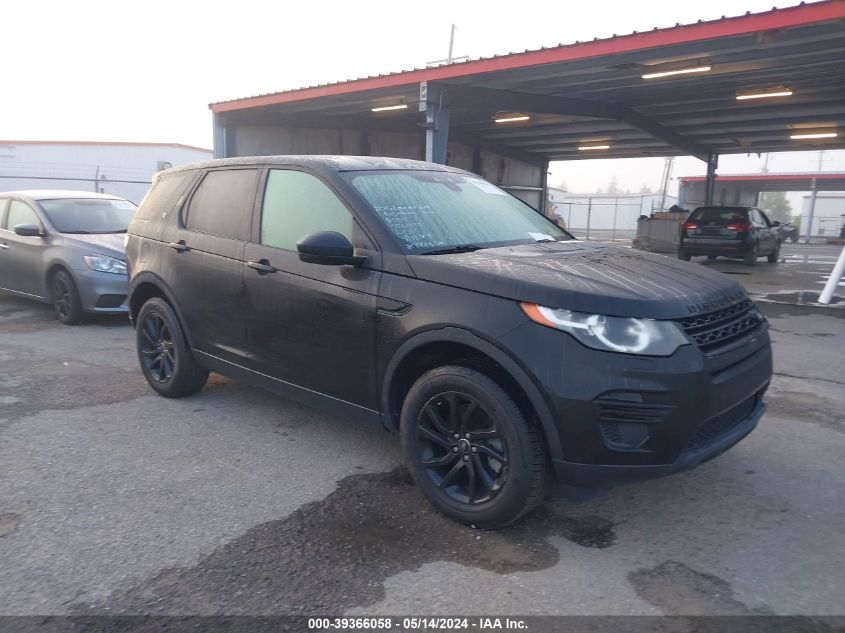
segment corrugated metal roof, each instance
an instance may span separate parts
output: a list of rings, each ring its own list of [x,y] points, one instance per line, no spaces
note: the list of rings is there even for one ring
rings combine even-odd
[[[478,57],[432,67],[421,67],[317,84],[291,89],[214,102],[208,106],[214,111],[220,112],[236,109],[221,106],[261,100],[284,95],[290,95],[334,87],[351,87],[352,91],[369,89],[366,83],[375,80],[407,78],[407,83],[464,76],[468,74],[531,65],[520,62],[526,57],[543,53],[551,57],[555,52],[576,49],[587,49],[592,45],[624,41],[629,41],[634,49],[644,48],[651,43],[634,41],[648,35],[658,35],[679,34],[692,28],[702,30],[692,39],[704,39],[760,30],[762,20],[776,16],[784,16],[788,18],[782,25],[767,25],[762,28],[786,27],[829,18],[833,15],[845,18],[845,2],[841,0],[823,0],[815,3],[800,2],[796,5],[781,8],[775,7],[768,11],[756,13],[748,12],[734,16],[723,16],[719,19],[682,24],[678,23],[671,27],[655,27],[649,31],[631,33],[603,38],[559,44],[555,46]],[[494,69],[475,69],[481,64],[493,60],[505,62],[502,67]],[[728,28],[739,21],[747,21],[749,26],[736,29]],[[327,90],[325,94],[313,95],[341,94]],[[550,63],[551,58],[537,63]],[[729,27],[721,29],[711,29],[718,26]],[[245,103],[243,107],[254,107]]]

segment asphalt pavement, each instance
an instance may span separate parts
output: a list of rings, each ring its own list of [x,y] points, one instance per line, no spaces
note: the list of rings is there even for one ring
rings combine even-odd
[[[761,263],[752,271],[732,262],[700,262],[733,275],[755,293],[770,320],[776,361],[767,412],[756,432],[727,453],[693,471],[663,479],[623,486],[580,505],[554,497],[516,527],[492,533],[451,523],[428,507],[404,471],[396,437],[303,407],[262,391],[217,376],[196,396],[178,400],[159,398],[147,387],[136,365],[133,329],[121,318],[98,318],[78,328],[58,324],[47,306],[0,294],[0,614],[496,614],[845,615],[845,567],[845,310],[780,302],[777,296],[816,289],[839,249],[790,244],[780,264]]]

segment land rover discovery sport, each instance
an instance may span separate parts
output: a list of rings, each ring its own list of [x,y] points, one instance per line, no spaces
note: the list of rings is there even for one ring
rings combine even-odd
[[[763,398],[772,370],[767,321],[736,282],[717,272],[668,257],[577,240],[523,202],[472,173],[445,166],[394,158],[279,156],[217,160],[160,172],[129,228],[127,255],[130,280],[130,314],[136,326],[138,358],[147,382],[164,397],[186,396],[200,390],[212,370],[398,433],[413,477],[432,504],[458,521],[491,528],[515,521],[539,503],[550,475],[569,487],[596,487],[683,471],[720,454],[751,432],[764,412]]]

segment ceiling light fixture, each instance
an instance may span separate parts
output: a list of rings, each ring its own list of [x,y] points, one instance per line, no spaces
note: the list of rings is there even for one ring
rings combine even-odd
[[[493,121],[498,124],[523,121],[527,121],[531,119],[531,116],[527,114],[517,113],[512,114],[502,114],[494,116]]]
[[[797,140],[813,139],[834,138],[838,137],[838,132],[818,132],[816,133],[808,133],[794,134],[790,136],[790,139]]]
[[[691,67],[673,70],[660,71],[651,73],[642,74],[642,79],[653,79],[672,76],[676,75],[708,72],[713,68],[710,66],[698,66],[694,67]]]
[[[370,110],[373,112],[379,112],[392,111],[403,110],[408,108],[408,104],[396,104],[398,105],[382,106],[374,107]]]
[[[793,95],[793,90],[787,87],[779,87],[762,90],[749,90],[737,92],[736,97],[737,100],[746,100],[767,98],[780,97],[785,97]]]
[[[603,144],[599,145],[586,145],[578,146],[577,150],[581,151],[604,150],[611,148],[609,144]]]

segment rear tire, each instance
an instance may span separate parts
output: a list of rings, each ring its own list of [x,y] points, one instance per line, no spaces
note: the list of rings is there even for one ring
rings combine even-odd
[[[717,259],[717,255],[708,255],[707,258],[712,261]]]
[[[780,257],[780,251],[781,243],[778,241],[772,253],[767,256],[767,261],[770,263],[777,263]]]
[[[68,325],[76,325],[83,322],[84,312],[77,287],[71,275],[66,270],[60,269],[50,277],[50,291],[55,314],[59,321]]]
[[[162,396],[174,398],[190,395],[199,391],[206,383],[209,373],[196,362],[178,319],[171,306],[162,298],[153,298],[145,302],[138,314],[136,334],[136,344],[139,361],[144,376],[151,387]]]
[[[691,259],[691,255],[687,252],[683,250],[679,250],[678,253],[678,258],[681,260],[686,261],[690,261]]]
[[[759,244],[755,243],[750,250],[744,257],[743,263],[747,266],[755,266],[757,262],[758,254],[758,245]]]
[[[445,366],[428,371],[413,384],[404,401],[400,421],[401,442],[413,478],[433,506],[456,521],[488,529],[498,528],[515,522],[542,502],[546,480],[546,457],[541,432],[529,423],[514,401],[498,384],[477,370],[458,366]]]

